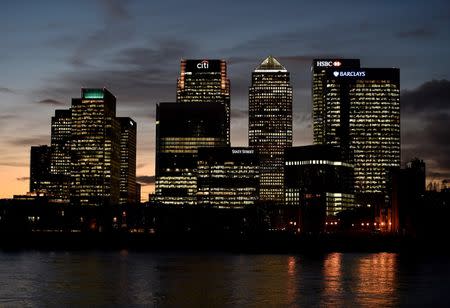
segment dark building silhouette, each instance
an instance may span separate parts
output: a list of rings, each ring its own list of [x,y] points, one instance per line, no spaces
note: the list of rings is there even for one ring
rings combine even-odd
[[[351,164],[342,161],[340,151],[338,148],[328,145],[308,145],[310,146],[292,147],[285,149],[285,200],[286,206],[300,207],[300,218],[299,222],[302,232],[320,232],[324,230],[325,225],[325,221],[327,217],[331,220],[335,220],[336,215],[341,211],[351,209],[354,203],[353,168]]]
[[[72,120],[71,113],[71,109],[67,110],[56,110],[54,116],[51,121],[51,169],[52,179],[51,188],[49,189],[53,199],[64,203],[68,203],[70,199],[70,183],[71,161],[71,151],[70,147],[71,139],[71,124]]]
[[[199,148],[198,153],[197,178],[197,199],[198,205],[210,206],[216,208],[243,208],[249,206],[254,206],[259,198],[259,161],[258,156],[254,149],[245,147],[223,147],[219,148]]]
[[[71,150],[71,203],[78,205],[90,205],[95,206],[119,203],[120,179],[120,126],[116,116],[116,97],[105,89],[82,89],[82,98],[72,99]]]
[[[137,183],[136,181],[136,198],[135,196],[137,204],[140,204],[141,202],[141,183]]]
[[[119,204],[132,204],[137,201],[136,176],[136,139],[137,129],[135,121],[128,117],[119,117],[118,119],[120,126],[120,197]]]
[[[284,148],[292,146],[292,88],[290,84],[290,74],[274,57],[269,56],[252,72],[252,83],[249,89],[249,146],[256,149],[259,153],[261,166],[260,171],[260,199],[263,201],[269,201],[281,203],[284,201],[283,184],[283,160]]]
[[[389,175],[389,179],[387,183],[388,189],[388,205],[387,209],[382,209],[379,214],[379,219],[380,229],[396,233],[415,235],[422,220],[420,217],[426,209],[424,207],[426,179],[425,170],[425,164],[422,160],[414,159],[407,163],[406,168],[391,168]]]
[[[355,189],[357,203],[361,205],[374,205],[378,208],[383,206],[386,194],[385,189],[389,168],[400,166],[400,94],[399,69],[391,68],[339,68],[333,67],[326,70],[324,87],[322,97],[315,102],[322,108],[314,118],[315,141],[319,143],[340,146],[344,160],[354,165]]]
[[[230,145],[230,82],[227,76],[227,66],[224,60],[199,59],[197,60],[182,60],[180,76],[177,83],[177,102],[184,103],[220,103],[224,105],[226,113],[226,128],[227,144]]]
[[[30,188],[29,186],[30,192],[44,193],[47,194],[51,181],[50,171],[51,157],[51,148],[47,145],[41,145],[39,146],[32,146],[30,153]]]
[[[326,144],[326,139],[324,138],[331,133],[327,131],[331,128],[327,124],[330,114],[326,112],[328,110],[325,98],[325,96],[327,85],[327,70],[338,68],[360,68],[360,59],[315,59],[311,68],[312,74],[312,108],[313,130],[313,136],[314,144]]]
[[[156,172],[155,200],[163,204],[172,205],[193,205],[197,203],[197,155],[199,147],[222,147],[227,145],[227,119],[226,106],[221,103],[161,103],[157,105],[156,118],[156,162],[155,166]]]

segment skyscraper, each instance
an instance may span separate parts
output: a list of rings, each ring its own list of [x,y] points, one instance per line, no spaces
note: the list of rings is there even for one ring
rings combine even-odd
[[[259,198],[259,161],[258,156],[254,149],[243,147],[214,147],[212,148],[200,148],[198,152],[197,186],[198,188],[197,196],[198,204],[218,208],[241,208],[254,205]]]
[[[286,148],[285,153],[285,183],[286,205],[295,206],[299,206],[307,212],[316,212],[322,217],[321,222],[325,222],[324,218],[336,216],[336,214],[344,210],[351,209],[354,203],[354,195],[353,166],[342,161],[340,151],[338,148],[328,145],[310,145],[308,146],[294,147]]]
[[[51,178],[50,173],[51,149],[48,145],[42,145],[38,146],[32,146],[30,153],[30,192],[41,192],[48,193],[48,190],[50,183]]]
[[[120,124],[120,201],[119,199],[120,204],[134,204],[136,200],[136,138],[137,130],[135,121],[128,117],[119,117],[118,120]],[[139,197],[139,203],[140,201],[140,195]]]
[[[71,202],[80,205],[92,205],[119,204],[120,153],[120,126],[115,116],[116,110],[116,97],[105,89],[82,89],[82,98],[72,99],[71,148]]]
[[[326,73],[328,70],[336,68],[360,68],[360,59],[315,59],[311,68],[312,74],[312,108],[313,130],[313,140],[315,144],[325,144],[326,142],[325,138],[328,134],[326,130],[327,126],[327,113],[326,115],[327,108],[324,96],[326,89],[326,81],[327,83]]]
[[[319,137],[315,142],[318,143],[335,145],[341,148],[344,160],[354,165],[355,189],[358,203],[373,204],[383,204],[388,168],[400,167],[400,105],[399,70],[394,68],[333,68],[326,71],[326,84],[322,97],[324,110],[322,120],[314,124]]]
[[[252,72],[252,84],[249,89],[249,146],[255,148],[259,152],[261,165],[260,174],[260,200],[267,201],[281,202],[284,200],[283,181],[284,148],[292,146],[292,88],[290,84],[290,74],[274,57],[269,56]]]
[[[51,167],[52,181],[50,190],[53,198],[63,202],[69,202],[70,198],[70,183],[71,161],[70,145],[71,137],[71,109],[67,110],[56,110],[54,116],[51,121]]]
[[[230,145],[230,82],[227,76],[227,68],[225,60],[182,60],[180,76],[177,83],[177,102],[184,103],[219,103],[224,105],[226,114],[226,128],[227,144]]]
[[[227,145],[227,121],[225,107],[223,103],[161,103],[157,105],[156,120],[156,177],[155,198],[158,202],[169,205],[195,205],[197,201],[197,155],[199,147],[222,147]]]

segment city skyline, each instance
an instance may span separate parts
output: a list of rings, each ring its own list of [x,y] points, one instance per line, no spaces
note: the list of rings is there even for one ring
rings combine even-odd
[[[233,146],[247,145],[247,90],[251,80],[251,72],[267,55],[272,54],[283,63],[291,73],[294,92],[294,145],[312,144],[310,82],[309,68],[313,58],[325,57],[360,58],[367,67],[400,67],[402,71],[401,79],[402,131],[402,162],[417,156],[426,161],[430,178],[449,178],[447,134],[449,85],[448,59],[435,61],[436,57],[445,53],[450,48],[446,41],[439,44],[439,50],[433,47],[432,41],[439,41],[448,34],[449,17],[442,14],[449,5],[436,1],[434,6],[422,7],[416,3],[413,9],[401,4],[377,6],[377,10],[393,11],[386,15],[386,26],[382,26],[373,18],[355,18],[353,22],[342,22],[336,30],[355,29],[342,41],[332,38],[325,42],[316,39],[326,32],[326,27],[339,19],[319,11],[317,7],[305,7],[327,22],[323,27],[318,25],[310,31],[287,31],[298,17],[289,11],[289,3],[281,10],[288,15],[280,27],[272,30],[253,18],[243,18],[250,9],[249,4],[243,5],[236,22],[231,28],[245,25],[251,33],[225,37],[224,43],[216,44],[221,33],[217,28],[208,32],[195,23],[189,23],[184,36],[161,32],[144,41],[144,33],[136,33],[133,39],[126,39],[126,33],[119,32],[116,37],[109,30],[113,21],[117,21],[125,30],[142,23],[142,15],[137,14],[142,5],[135,2],[124,4],[112,1],[103,1],[90,5],[82,2],[77,8],[67,4],[53,5],[54,12],[74,12],[68,15],[75,17],[82,9],[86,18],[100,15],[100,23],[89,22],[80,27],[90,35],[85,39],[60,18],[50,19],[43,24],[13,4],[7,4],[2,28],[16,32],[15,36],[6,36],[9,48],[1,51],[2,64],[8,73],[0,78],[2,115],[0,119],[0,136],[2,143],[0,158],[1,198],[27,192],[30,145],[50,144],[49,123],[55,109],[69,107],[71,97],[75,97],[80,87],[105,86],[118,96],[118,116],[131,116],[138,124],[138,178],[146,184],[154,181],[154,124],[155,104],[160,101],[174,101],[179,58],[221,58],[227,60],[231,87],[231,109],[232,117],[231,142]],[[36,37],[49,44],[43,48],[33,39],[17,41],[17,38],[26,38],[27,28],[43,27]],[[404,11],[410,16],[422,16],[416,26],[408,26],[402,19],[394,20],[394,16]],[[378,35],[392,48],[384,50],[379,41],[370,41],[377,26]],[[31,17],[20,27],[13,21],[19,13]],[[203,39],[211,43],[200,46],[195,33],[204,34]],[[356,8],[362,15],[374,7],[367,5]],[[223,7],[223,18],[232,16],[232,8]],[[428,43],[430,47],[422,52],[414,46]],[[88,42],[95,47],[77,48],[77,44]],[[142,188],[143,196],[153,189],[151,185]],[[110,46],[117,49],[108,55],[104,53]],[[156,5],[155,12],[164,11],[163,5]],[[305,26],[314,21],[310,17],[305,19]],[[55,22],[63,26],[56,32]],[[28,9],[42,10],[31,4]],[[340,11],[350,6],[345,2]],[[207,21],[211,21],[211,16],[204,14]],[[54,52],[45,54],[46,47]],[[165,22],[157,18],[160,26]],[[197,15],[207,11],[203,8]]]

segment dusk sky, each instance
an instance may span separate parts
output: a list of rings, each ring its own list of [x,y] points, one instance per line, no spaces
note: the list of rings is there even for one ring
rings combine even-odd
[[[311,109],[311,62],[313,58],[328,57],[360,58],[362,67],[399,67],[401,74],[401,96],[402,162],[417,156],[427,163],[428,180],[450,179],[450,1],[313,1],[232,1],[93,1],[38,1],[4,0],[0,12],[0,28],[2,41],[0,47],[0,198],[27,193],[28,187],[30,146],[50,143],[50,121],[56,109],[69,109],[72,97],[80,97],[80,87],[107,87],[117,98],[118,116],[131,116],[138,124],[138,179],[145,183],[143,197],[153,190],[156,102],[175,101],[177,79],[182,58],[226,59],[231,86],[232,130],[232,145],[247,145],[247,98],[252,70],[269,54],[275,56],[291,73],[291,80],[294,91],[294,145],[312,144]]]

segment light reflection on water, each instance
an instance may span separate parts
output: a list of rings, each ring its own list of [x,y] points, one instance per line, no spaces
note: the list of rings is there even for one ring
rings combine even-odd
[[[450,303],[448,292],[442,292],[450,288],[450,266],[447,257],[414,258],[390,253],[361,254],[345,253],[334,253],[319,255],[261,255],[144,253],[122,251],[109,253],[99,252],[59,252],[55,253],[41,252],[0,253],[0,306],[7,305],[19,306],[28,305],[46,306],[77,305],[140,304],[159,307],[197,307],[201,306],[226,307],[282,307],[325,306],[329,307],[372,306],[390,307],[404,304],[421,306],[425,305],[444,306]]]

